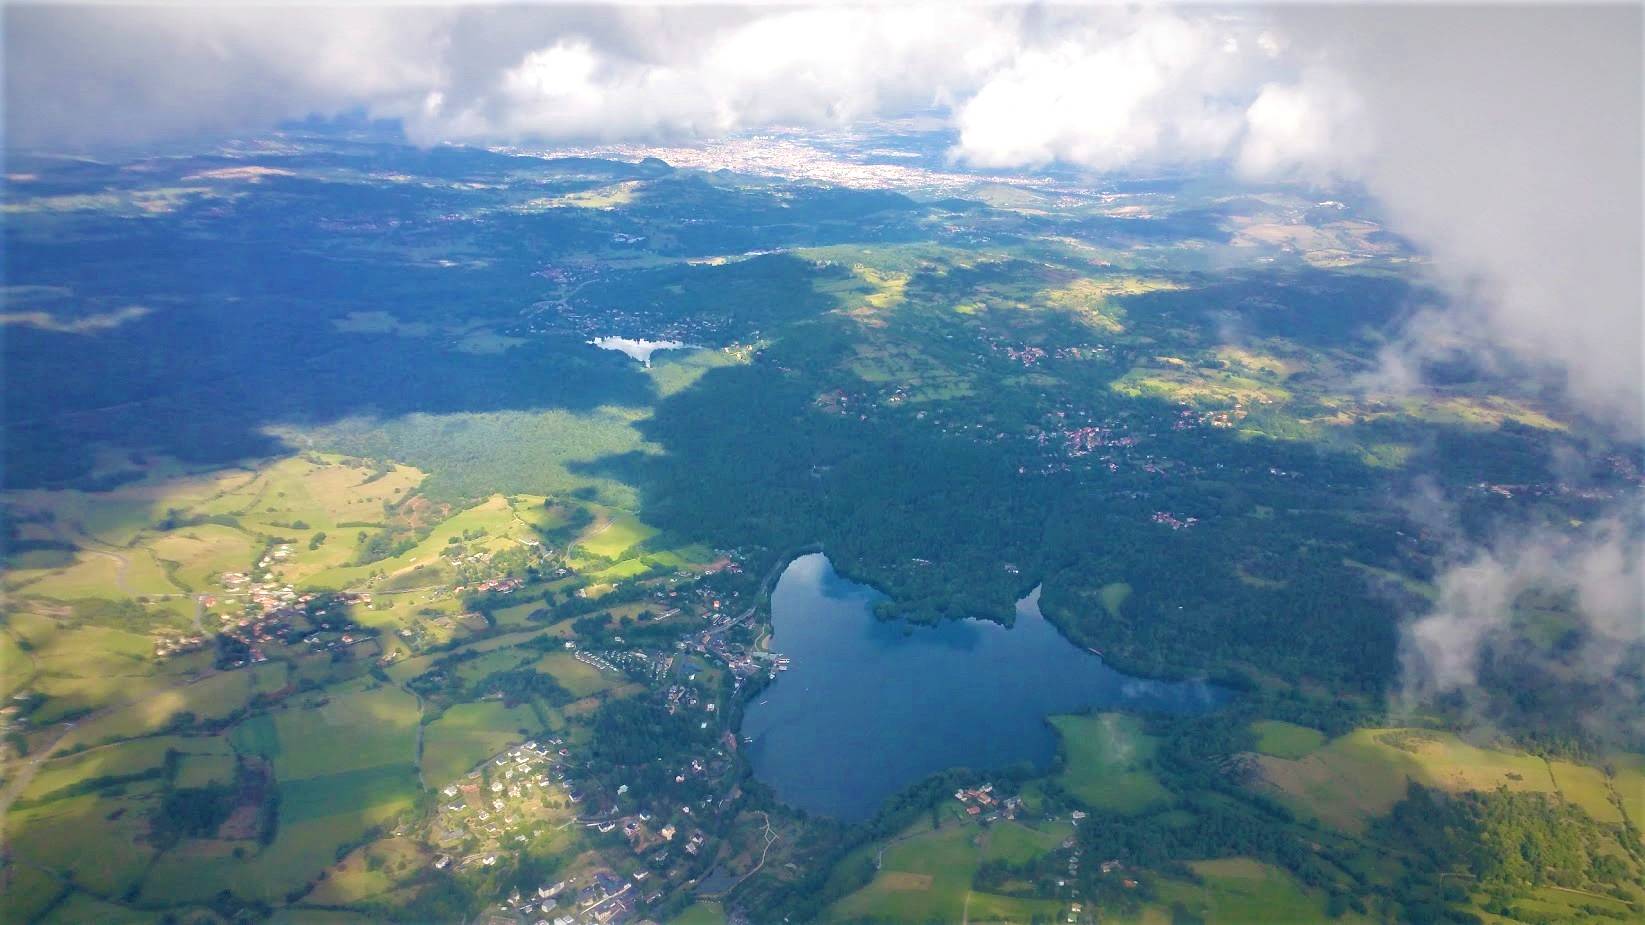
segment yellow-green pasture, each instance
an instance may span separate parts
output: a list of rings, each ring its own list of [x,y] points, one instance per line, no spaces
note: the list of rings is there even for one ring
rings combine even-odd
[[[998,858],[1020,862],[1054,848],[1063,837],[1062,830],[1040,831],[1008,821],[988,829],[969,822],[949,822],[934,831],[922,820],[885,846],[878,872],[868,885],[844,897],[829,910],[827,920],[842,922],[866,920],[1029,922],[1037,916],[1054,916],[1063,908],[1058,901],[1019,899],[972,891],[972,877],[983,862]]]
[[[209,674],[192,681],[179,679],[163,687],[144,687],[142,696],[119,708],[79,723],[63,740],[64,748],[82,744],[90,746],[154,733],[165,728],[183,714],[191,714],[198,720],[220,719],[246,707],[255,696],[280,690],[287,682],[287,667],[284,663],[270,662],[243,669]]]
[[[1351,731],[1296,760],[1259,756],[1260,786],[1303,815],[1351,833],[1363,832],[1370,818],[1384,814],[1406,795],[1408,781],[1452,791],[1505,789],[1554,793],[1559,789],[1546,761],[1530,754],[1470,745],[1451,733],[1414,729],[1365,729]]]
[[[1350,914],[1333,920],[1327,913],[1325,892],[1307,888],[1282,869],[1250,858],[1225,858],[1192,862],[1190,866],[1201,880],[1197,884],[1165,879],[1158,887],[1160,897],[1166,907],[1179,903],[1206,922],[1218,925],[1265,925],[1282,922],[1314,922],[1335,921],[1347,923],[1362,921],[1360,917]]]
[[[494,495],[475,506],[459,512],[441,522],[418,544],[401,555],[363,565],[339,564],[307,575],[305,580],[314,587],[341,588],[360,586],[375,575],[385,575],[385,585],[390,588],[395,577],[421,567],[441,570],[439,575],[430,574],[425,581],[415,582],[404,587],[417,587],[450,582],[451,575],[443,557],[449,550],[455,537],[469,552],[494,551],[518,547],[524,541],[536,539],[533,528],[516,516],[507,498],[501,495]],[[465,532],[472,536],[482,531],[485,535],[477,539],[463,541]],[[352,537],[358,534],[353,528],[344,528]]]
[[[357,848],[328,871],[328,875],[304,900],[305,904],[324,906],[347,906],[387,894],[426,869],[431,858],[426,847],[413,839],[392,837],[372,842]]]
[[[590,506],[596,518],[575,541],[575,550],[606,560],[620,560],[627,551],[655,535],[657,531],[644,523],[631,512],[597,506]]]

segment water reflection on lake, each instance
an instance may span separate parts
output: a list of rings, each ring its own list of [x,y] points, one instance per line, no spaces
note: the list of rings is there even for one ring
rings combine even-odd
[[[1099,657],[1072,644],[1041,616],[1037,590],[1018,603],[1014,627],[978,620],[950,621],[930,627],[877,619],[871,611],[880,594],[839,576],[822,553],[797,558],[783,573],[773,592],[774,649],[791,657],[791,667],[749,705],[740,733],[753,739],[745,747],[756,777],[772,787],[786,804],[854,822],[871,816],[886,798],[933,773],[952,767],[999,768],[1023,761],[1047,769],[1058,744],[1045,716],[1100,708],[1186,712],[1208,710],[1226,699],[1226,692],[1203,682],[1172,683],[1131,677],[1107,667]]]

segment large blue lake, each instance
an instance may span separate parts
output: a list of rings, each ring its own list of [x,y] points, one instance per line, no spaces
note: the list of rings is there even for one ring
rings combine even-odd
[[[810,554],[791,562],[773,591],[774,649],[790,657],[791,666],[749,706],[740,732],[753,740],[744,746],[756,777],[774,788],[785,804],[852,822],[870,817],[886,798],[930,775],[951,767],[1000,768],[1024,761],[1046,769],[1056,756],[1057,736],[1044,717],[1094,708],[1182,712],[1209,710],[1227,698],[1225,692],[1204,682],[1171,683],[1130,677],[1107,667],[1099,657],[1070,643],[1039,613],[1038,590],[1018,603],[1013,627],[977,620],[951,621],[932,627],[877,619],[872,610],[879,592],[839,576],[823,554]]]

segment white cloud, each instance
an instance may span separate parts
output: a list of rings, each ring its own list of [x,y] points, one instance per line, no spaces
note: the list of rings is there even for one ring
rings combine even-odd
[[[778,124],[844,124],[856,119],[942,104],[968,89],[1006,53],[1013,17],[996,11],[944,11],[936,7],[781,9],[728,21],[673,23],[683,34],[678,44],[627,54],[596,46],[580,27],[528,52],[494,79],[470,82],[463,96],[446,93],[441,107],[421,111],[409,120],[408,129],[416,139],[497,141],[701,137]]]
[[[1369,152],[1370,142],[1364,130],[1360,102],[1353,90],[1327,72],[1317,70],[1307,73],[1295,83],[1271,83],[1264,85],[1244,114],[1246,132],[1239,147],[1236,166],[1243,175],[1254,178],[1268,178],[1298,176],[1322,181],[1341,176],[1352,176],[1360,169]]]
[[[1638,533],[1614,517],[1573,532],[1545,528],[1504,534],[1488,545],[1462,548],[1435,580],[1437,592],[1432,610],[1406,627],[1401,650],[1403,708],[1419,708],[1446,694],[1459,694],[1476,721],[1487,722],[1496,711],[1491,701],[1503,692],[1488,690],[1481,680],[1482,666],[1488,658],[1589,693],[1601,711],[1582,719],[1594,733],[1645,734],[1645,719],[1636,713],[1644,691],[1637,687],[1645,638],[1645,550]],[[1535,616],[1540,625],[1529,629],[1514,607],[1523,593],[1534,590],[1544,595],[1571,595],[1560,616]],[[1549,636],[1554,618],[1568,622],[1561,643],[1530,642],[1532,635]]]
[[[1227,155],[1241,134],[1245,102],[1239,95],[1265,60],[1241,54],[1241,34],[1249,28],[1165,12],[1107,13],[1096,23],[1049,45],[1024,47],[957,110],[956,122],[960,135],[956,155],[978,166],[1000,167],[1061,161],[1107,170],[1151,164],[1217,159]]]

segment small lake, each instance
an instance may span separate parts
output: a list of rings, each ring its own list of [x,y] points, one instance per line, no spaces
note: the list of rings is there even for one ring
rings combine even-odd
[[[1038,589],[1018,603],[1013,627],[980,620],[960,620],[929,626],[877,619],[872,610],[882,594],[838,575],[821,553],[799,557],[786,568],[772,593],[773,649],[791,658],[790,668],[750,703],[739,733],[753,739],[743,747],[756,777],[771,786],[786,804],[851,822],[869,818],[888,797],[934,773],[959,765],[984,770],[1026,762],[1045,770],[1055,758],[1058,738],[1044,717],[1096,708],[1186,713],[1209,710],[1227,699],[1226,691],[1204,682],[1166,682],[1130,677],[1106,666],[1101,658],[1072,644],[1040,614]]]
[[[615,336],[606,336],[592,339],[588,343],[601,349],[619,351],[650,368],[652,355],[657,351],[683,349],[692,346],[680,341],[633,339]]]

